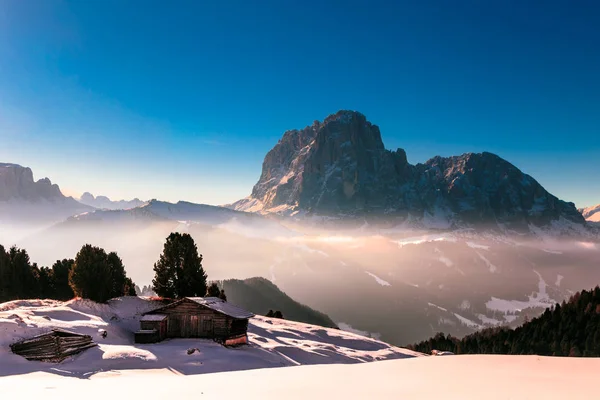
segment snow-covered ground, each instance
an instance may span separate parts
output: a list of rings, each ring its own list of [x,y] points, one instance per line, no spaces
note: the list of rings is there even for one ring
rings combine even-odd
[[[146,370],[166,369],[183,374],[197,374],[227,371],[315,364],[354,363],[413,357],[420,354],[350,332],[290,321],[263,317],[252,317],[249,326],[249,345],[236,348],[226,348],[210,340],[192,339],[174,339],[155,344],[142,345],[133,343],[133,331],[139,329],[139,317],[141,313],[159,307],[157,303],[139,297],[122,297],[104,305],[85,300],[74,300],[67,302],[44,300],[17,301],[0,304],[0,377],[42,371],[71,377],[88,377],[103,371],[120,370]],[[21,339],[28,338],[47,331],[53,328],[60,328],[92,336],[98,346],[57,364],[28,361],[10,351],[9,345]],[[100,337],[99,330],[107,330],[107,338]],[[191,355],[186,354],[189,348],[200,349]]]
[[[249,328],[250,345],[229,349],[207,340],[177,339],[151,345],[133,344],[131,331],[137,328],[140,313],[156,307],[156,303],[136,297],[123,297],[103,306],[83,299],[64,302],[42,300],[18,301],[0,304],[0,394],[8,399],[106,399],[111,397],[228,399],[242,397],[246,399],[279,399],[332,398],[355,399],[375,398],[386,399],[408,398],[423,399],[562,399],[594,395],[600,359],[555,358],[531,356],[467,356],[427,357],[352,333],[289,321],[257,317],[252,319]],[[57,364],[28,361],[10,352],[8,345],[22,338],[29,337],[55,327],[59,327],[93,335],[98,346]],[[109,335],[103,340],[98,334],[98,329],[106,329]],[[198,352],[188,355],[188,348],[198,348]]]
[[[144,399],[181,398],[219,399],[242,398],[247,400],[282,399],[460,399],[512,400],[529,399],[559,400],[577,398],[593,398],[597,392],[597,372],[600,367],[600,359],[560,358],[529,356],[478,356],[419,357],[410,359],[350,365],[314,365],[291,368],[279,368],[205,374],[183,374],[165,368],[152,370],[109,371],[96,374],[87,379],[74,379],[51,373],[36,373],[0,378],[0,393],[7,394],[11,400],[22,399],[102,399],[127,397]]]

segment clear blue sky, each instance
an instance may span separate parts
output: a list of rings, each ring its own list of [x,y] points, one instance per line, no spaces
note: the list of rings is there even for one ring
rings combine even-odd
[[[221,204],[246,196],[259,176],[263,157],[287,129],[301,128],[340,109],[356,109],[380,126],[386,148],[405,148],[412,163],[422,162],[433,156],[488,150],[508,159],[559,197],[582,206],[600,202],[600,1],[460,1],[248,1],[0,0],[0,161],[32,166],[36,177],[48,176],[68,193],[92,192],[115,198],[153,198]]]

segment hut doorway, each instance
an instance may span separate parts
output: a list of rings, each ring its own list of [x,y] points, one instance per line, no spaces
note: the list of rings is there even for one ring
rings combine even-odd
[[[200,330],[201,336],[209,336],[209,337],[213,335],[213,321],[212,317],[208,316],[203,316],[201,322]]]

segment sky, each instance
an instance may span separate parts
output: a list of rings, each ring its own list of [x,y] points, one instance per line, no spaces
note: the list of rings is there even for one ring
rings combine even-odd
[[[260,175],[263,158],[287,129],[302,128],[341,109],[358,110],[380,127],[384,143],[388,149],[404,148],[411,163],[423,162],[436,155],[448,156],[488,150],[510,161],[560,198],[584,206],[600,203],[600,1],[425,1],[227,1],[196,1],[106,0],[102,1],[0,0],[0,160],[32,167],[36,178],[48,177],[69,196],[87,191],[116,199],[131,198],[222,204],[247,196]]]

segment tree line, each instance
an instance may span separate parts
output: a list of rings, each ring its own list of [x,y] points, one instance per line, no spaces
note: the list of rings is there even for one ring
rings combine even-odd
[[[136,286],[127,275],[122,261],[116,252],[107,252],[101,248],[86,243],[73,259],[58,260],[50,267],[41,267],[31,262],[26,250],[13,246],[7,251],[0,244],[0,302],[19,299],[42,298],[61,300],[66,300],[76,297],[80,297],[103,303],[112,298],[127,295],[136,295]],[[202,256],[198,251],[193,239],[189,234],[171,233],[166,239],[162,253],[153,268],[155,274],[151,287],[143,288],[165,298],[174,298],[204,296],[218,297],[226,301],[227,297],[223,289],[215,282],[207,285],[207,275],[202,266]]]
[[[577,356],[596,357],[600,356],[600,286],[588,291],[584,290],[575,294],[568,300],[547,309],[542,315],[527,322],[515,329],[503,327],[490,328],[468,335],[461,339],[440,333],[425,341],[407,347],[428,354],[433,350],[448,351],[458,354],[499,354],[520,355]]]
[[[13,246],[8,251],[0,244],[0,302],[19,299],[42,298],[61,300],[67,300],[77,296],[100,302],[104,302],[113,297],[135,294],[134,284],[126,274],[122,259],[114,252],[106,253],[104,249],[87,244],[83,246],[74,259],[57,260],[51,267],[39,267],[36,263],[32,263],[26,250]]]

